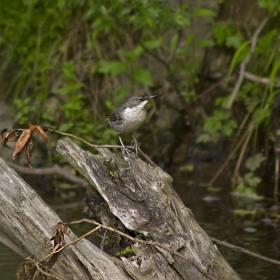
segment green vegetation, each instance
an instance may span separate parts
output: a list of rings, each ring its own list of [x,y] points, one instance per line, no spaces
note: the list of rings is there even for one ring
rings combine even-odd
[[[183,107],[188,108],[190,118],[195,115],[188,106],[189,102],[200,108],[201,113],[198,118],[203,130],[197,141],[201,142],[216,141],[222,137],[233,141],[229,159],[238,157],[234,175],[239,181],[237,191],[243,192],[245,188],[255,188],[259,181],[255,170],[241,176],[239,170],[245,163],[244,151],[250,149],[250,156],[255,157],[263,148],[263,141],[259,141],[260,136],[269,142],[275,141],[271,121],[271,114],[279,84],[278,74],[280,66],[279,51],[279,1],[267,0],[257,0],[255,8],[260,9],[268,17],[263,26],[251,26],[231,18],[225,22],[211,10],[202,7],[182,5],[177,6],[168,1],[157,0],[113,1],[103,0],[91,1],[87,0],[53,1],[25,0],[3,1],[0,11],[0,60],[1,98],[12,102],[17,111],[15,117],[19,125],[30,123],[38,123],[72,133],[97,144],[115,144],[118,140],[113,130],[108,127],[105,119],[115,106],[125,100],[128,93],[151,93],[155,91],[166,98],[163,102],[166,107],[172,103],[167,97],[172,92]],[[205,62],[205,51],[217,47],[232,56],[225,80],[225,88],[228,94],[216,97],[211,113],[206,114],[201,105],[198,86],[203,78],[203,66]],[[196,17],[212,19],[213,24],[212,33],[206,38],[196,40],[193,28]],[[239,69],[242,63],[245,69],[239,88],[237,79]],[[229,9],[229,1],[222,1],[223,9]]]
[[[129,246],[125,248],[120,252],[118,252],[114,255],[119,256],[123,256],[127,254],[131,254],[132,256],[133,252],[130,246]]]

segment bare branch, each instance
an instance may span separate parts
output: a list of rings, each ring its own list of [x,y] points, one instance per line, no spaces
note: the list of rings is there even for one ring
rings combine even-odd
[[[10,167],[21,173],[27,174],[38,175],[57,175],[63,177],[68,180],[80,186],[87,187],[88,185],[87,181],[72,174],[58,165],[56,163],[53,167],[45,168],[34,168],[32,169],[25,167],[20,166],[11,162],[6,162]]]
[[[211,240],[216,244],[221,245],[236,251],[239,252],[246,254],[264,261],[279,265],[280,265],[280,261],[269,258],[252,252],[241,247],[234,245],[231,244],[225,241],[221,241],[215,238],[211,237]]]
[[[245,72],[244,75],[245,78],[252,81],[260,83],[265,85],[269,85],[270,83],[270,82],[269,78],[261,77],[260,77],[248,72]],[[279,88],[280,86],[280,84],[278,83],[277,83],[273,85],[275,88]]]
[[[244,78],[246,67],[251,58],[252,54],[255,52],[256,44],[258,37],[260,33],[263,29],[270,17],[270,13],[262,22],[257,29],[254,34],[252,38],[251,44],[251,48],[244,61],[240,64],[240,68],[239,75],[238,79],[232,92],[226,108],[229,109],[231,108],[234,101],[238,93],[244,79]]]

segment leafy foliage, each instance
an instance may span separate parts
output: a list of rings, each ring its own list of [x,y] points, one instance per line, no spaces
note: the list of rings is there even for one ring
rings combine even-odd
[[[122,256],[128,254],[133,254],[133,252],[130,246],[129,246],[125,248],[120,252],[118,252],[117,251],[116,256]]]
[[[4,1],[0,13],[0,26],[3,31],[0,38],[2,64],[0,74],[4,96],[13,95],[13,103],[18,112],[16,118],[18,123],[37,122],[75,133],[86,139],[94,139],[98,142],[116,142],[117,138],[111,138],[110,128],[105,123],[104,111],[110,110],[123,99],[125,94],[154,86],[154,76],[151,70],[155,62],[159,64],[168,83],[175,85],[174,72],[182,79],[189,82],[175,87],[178,96],[184,100],[187,92],[193,93],[187,95],[186,100],[190,99],[194,92],[194,85],[198,80],[194,70],[202,60],[194,58],[188,45],[193,44],[193,37],[190,33],[184,40],[181,31],[190,26],[192,16],[212,17],[216,15],[212,10],[197,8],[193,15],[186,5],[174,6],[162,1],[100,1],[75,0],[67,1]],[[47,104],[50,93],[58,98],[60,105],[48,111],[43,109]],[[172,31],[174,39],[168,41]],[[181,63],[183,59],[189,63]]]
[[[265,131],[271,141],[272,130],[269,124],[277,88],[279,67],[279,25],[277,20],[280,10],[280,3],[272,0],[257,0],[258,7],[269,16],[267,26],[259,34],[252,52],[253,35],[259,27],[238,22],[234,17],[230,17],[225,21],[213,11],[196,5],[194,9],[184,4],[178,5],[161,0],[141,1],[76,0],[44,1],[11,1],[3,0],[0,12],[0,26],[2,31],[0,37],[0,56],[1,60],[0,75],[2,88],[1,97],[12,101],[16,111],[16,119],[19,124],[34,123],[42,123],[66,132],[74,133],[89,141],[93,139],[95,143],[118,143],[114,132],[106,123],[105,116],[111,113],[114,107],[126,99],[127,94],[159,91],[162,96],[173,92],[184,109],[190,101],[199,107],[198,83],[203,80],[204,52],[197,54],[196,49],[210,49],[216,47],[224,52],[232,55],[227,77],[227,86],[231,86],[230,79],[236,80],[236,74],[249,53],[251,57],[246,66],[246,72],[253,74],[259,79],[266,78],[268,82],[260,82],[245,79],[236,95],[234,107],[229,110],[227,106],[231,89],[227,88],[228,95],[216,97],[214,108],[205,118],[205,111],[199,116],[201,124],[204,117],[203,131],[197,142],[215,141],[222,137],[226,139],[234,138],[233,147],[253,126],[254,132],[248,143],[257,154],[260,149],[256,140],[260,131]],[[207,38],[197,39],[193,31],[193,21],[197,17],[215,19],[212,32]],[[51,96],[57,100],[56,105],[49,104]],[[224,1],[223,8],[235,4]],[[166,98],[168,104],[174,102]]]

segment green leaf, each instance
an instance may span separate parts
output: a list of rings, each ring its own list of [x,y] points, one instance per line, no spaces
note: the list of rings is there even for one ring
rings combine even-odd
[[[273,88],[273,84],[275,80],[276,75],[280,67],[280,61],[275,61],[275,64],[274,62],[272,70],[270,74],[270,78],[269,83],[270,81],[270,88],[272,92]]]
[[[239,34],[235,34],[237,35],[230,36],[226,38],[226,46],[229,47],[234,47],[232,48],[238,49],[240,47],[242,39],[240,35]]]
[[[239,61],[240,55],[245,48],[250,44],[250,41],[247,41],[245,42],[237,49],[231,62],[230,68],[228,74],[228,78],[230,77],[233,70]]]
[[[69,131],[71,128],[72,126],[73,128],[73,123],[64,123],[59,126],[59,130],[65,132]]]
[[[163,38],[161,37],[155,40],[146,41],[144,44],[146,48],[151,49],[153,49],[161,46],[163,42]]]
[[[197,143],[205,143],[210,142],[215,143],[219,140],[220,136],[220,133],[214,132],[205,132],[201,134],[197,137],[196,142]]]
[[[142,68],[138,68],[138,69],[133,70],[132,75],[133,79],[138,82],[142,83],[148,86],[152,86],[153,84],[152,78],[151,77],[150,72]]]
[[[144,51],[142,47],[139,45],[137,46],[131,51],[127,51],[121,50],[120,53],[125,56],[128,60],[132,62],[136,60]]]
[[[64,77],[72,79],[76,78],[75,77],[75,71],[74,66],[72,62],[64,62],[63,67],[63,73]]]
[[[222,133],[227,136],[229,136],[227,137],[231,136],[234,130],[237,126],[237,125],[236,121],[232,120],[228,121],[227,124],[226,122],[222,128]]]
[[[126,70],[127,64],[126,62],[116,61],[101,61],[98,69],[100,73],[109,73],[113,76],[115,76],[120,73],[124,72]]]
[[[199,46],[206,47],[211,47],[215,45],[214,41],[211,39],[202,39],[204,40],[200,40],[197,42]]]
[[[234,35],[236,32],[234,26],[231,24],[217,23],[214,25],[213,32],[213,36],[217,42],[218,45],[223,45],[228,37]]]
[[[254,171],[260,167],[262,162],[266,159],[261,153],[259,153],[251,157],[247,160],[245,165],[249,170],[253,172]]]
[[[216,13],[209,9],[201,8],[199,9],[198,9],[195,11],[195,15],[200,16],[210,16],[215,17],[216,15]]]
[[[261,179],[253,174],[252,172],[248,173],[244,176],[244,181],[251,187],[256,187],[261,181]]]
[[[57,93],[61,94],[65,94],[66,95],[70,94],[74,92],[82,87],[83,87],[83,83],[70,83],[69,85],[63,88],[58,89],[57,92]]]
[[[175,18],[175,21],[179,26],[186,27],[190,25],[190,22],[188,16],[185,14],[176,14],[174,20]]]
[[[199,135],[196,140],[196,143],[204,143],[211,142],[212,138],[211,134],[207,133],[203,133]]]
[[[178,33],[174,34],[170,42],[170,51],[173,52],[174,52],[177,46],[178,42],[178,34],[176,34]]]

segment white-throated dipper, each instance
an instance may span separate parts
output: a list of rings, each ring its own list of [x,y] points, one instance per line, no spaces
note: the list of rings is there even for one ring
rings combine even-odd
[[[150,100],[157,96],[155,95],[151,96],[134,96],[129,99],[124,103],[115,109],[109,117],[108,122],[111,127],[117,132],[118,136],[124,152],[128,155],[130,151],[125,147],[119,134],[126,133],[131,133],[141,126],[144,122],[146,118],[147,112],[145,106],[149,100]],[[135,138],[133,138],[134,142],[134,146],[137,154],[137,142]]]

